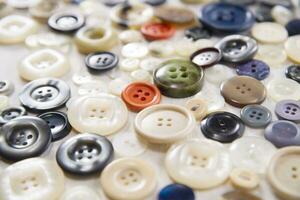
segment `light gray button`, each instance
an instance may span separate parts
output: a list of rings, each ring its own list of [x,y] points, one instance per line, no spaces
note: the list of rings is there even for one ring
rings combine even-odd
[[[241,111],[241,118],[244,123],[249,126],[255,128],[261,128],[266,126],[270,123],[272,119],[272,115],[269,109],[263,106],[259,105],[247,105],[249,106],[245,106]]]

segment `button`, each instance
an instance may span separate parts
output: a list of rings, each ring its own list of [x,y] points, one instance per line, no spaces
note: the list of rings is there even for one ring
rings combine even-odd
[[[118,78],[117,79],[111,80],[108,86],[108,91],[112,94],[117,96],[121,96],[122,91],[128,86],[129,82],[129,81]]]
[[[113,147],[109,140],[99,135],[87,133],[83,133],[69,139],[60,145],[57,151],[56,156],[57,161],[61,168],[68,172],[73,174],[84,175],[101,172],[108,163],[112,160],[113,154]]]
[[[121,96],[123,100],[126,104],[129,110],[133,111],[134,112],[138,112],[150,106],[157,104],[159,104],[161,100],[161,96],[160,92],[156,86],[154,85],[143,82],[134,82],[127,86],[123,91]]]
[[[249,60],[254,57],[258,49],[258,48],[257,44],[255,40],[249,37],[240,35],[231,35],[225,37],[219,41],[216,45],[217,48],[221,50],[222,54],[222,59],[229,62],[241,62]]]
[[[251,28],[255,21],[253,14],[249,11],[246,7],[234,4],[226,3],[211,3],[206,5],[200,10],[199,19],[204,26],[214,31],[233,32],[239,32],[247,30]]]
[[[148,57],[148,58],[143,59],[140,64],[140,68],[147,71],[151,73],[153,73],[154,70],[157,69],[162,62],[161,59],[156,58],[152,57]]]
[[[254,5],[253,10],[255,17],[257,22],[273,22],[274,20],[271,14],[272,7],[264,5],[265,4],[258,4]]]
[[[131,76],[133,82],[151,82],[152,80],[151,74],[147,71],[142,69],[137,69],[139,70],[136,70],[132,72],[131,72],[130,76]]]
[[[191,40],[196,41],[200,39],[210,39],[211,37],[211,32],[205,28],[203,27],[195,26],[197,27],[193,27],[185,30],[184,35],[185,33],[185,37],[189,38],[187,39],[193,39]]]
[[[248,105],[243,108],[240,113],[242,121],[247,125],[253,128],[262,128],[267,126],[272,120],[272,115],[271,111],[267,108],[263,106],[259,105]]]
[[[225,101],[223,97],[221,96],[219,91],[211,89],[207,89],[205,90],[200,91],[202,92],[197,93],[195,97],[199,98],[203,100],[207,103],[207,112],[210,113],[220,110],[225,107]]]
[[[103,171],[100,178],[101,185],[104,191],[110,198],[123,200],[126,199],[130,200],[139,199],[144,199],[153,193],[156,187],[157,183],[157,176],[151,164],[143,160],[136,158],[123,158],[114,161],[107,166]]]
[[[300,57],[298,53],[296,53],[300,51],[300,45],[298,45],[300,41],[300,36],[299,35],[293,36],[289,37],[285,43],[284,47],[287,54],[288,58],[292,60],[293,62],[300,63]]]
[[[230,175],[230,180],[233,185],[237,188],[239,189],[250,190],[257,188],[260,182],[258,175],[252,171],[247,169],[240,168],[237,168],[233,169]]]
[[[238,0],[240,1],[232,0],[221,0],[221,2],[231,3],[235,4],[244,5],[250,5],[254,3],[256,1],[254,0]]]
[[[140,60],[136,58],[127,58],[123,59],[120,63],[120,70],[128,72],[131,72],[137,70],[139,68]]]
[[[251,60],[247,62],[242,64],[237,65],[236,70],[237,74],[243,76],[249,76],[254,78],[258,80],[263,80],[267,78],[269,76],[270,72],[270,68],[267,64],[262,61],[258,60]]]
[[[141,28],[141,32],[145,38],[146,39],[150,41],[154,40],[158,40],[167,39],[171,37],[175,34],[176,29],[172,25],[164,23],[146,23],[148,24],[144,24]]]
[[[258,51],[255,57],[257,58],[255,59],[261,60],[268,64],[271,68],[281,67],[283,63],[287,60],[287,55],[282,46],[278,45],[259,45]]]
[[[88,55],[85,59],[85,63],[89,71],[93,73],[100,73],[104,71],[110,70],[115,67],[116,67],[119,61],[118,57],[114,53],[108,52],[96,52]]]
[[[77,91],[80,96],[87,95],[96,95],[101,93],[106,92],[106,90],[105,83],[101,81],[97,80],[94,80],[83,84],[79,86],[78,91]]]
[[[118,36],[122,43],[126,44],[131,43],[139,42],[143,42],[144,39],[143,36],[140,31],[134,30],[125,30],[121,32]]]
[[[202,68],[197,66],[189,61],[176,59],[172,59],[162,63],[154,72],[154,82],[157,86],[163,95],[168,96],[166,97],[181,98],[188,97],[194,95],[201,90],[203,81],[204,73]]]
[[[197,121],[201,121],[207,114],[207,103],[203,100],[199,98],[192,98],[194,99],[190,99],[185,103],[185,107],[189,110],[191,111],[191,112],[194,116]]]
[[[2,126],[0,138],[0,154],[2,158],[12,161],[16,161],[26,159],[26,158],[39,156],[41,154],[47,149],[50,144],[51,140],[51,132],[49,127],[45,121],[37,117],[23,116],[15,119],[11,120]]]
[[[224,143],[231,142],[240,137],[244,134],[245,126],[242,121],[239,117],[231,113],[227,112],[215,112],[210,114],[209,114],[205,119],[201,121],[201,130],[204,135],[208,138]]]
[[[282,119],[292,121],[296,123],[299,123],[300,121],[300,102],[295,100],[283,100],[277,103],[275,108],[275,112],[279,119]]]
[[[127,0],[104,0],[103,3],[107,6],[113,7],[119,4],[122,4],[127,2]]]
[[[6,3],[10,6],[17,9],[26,9],[30,7],[32,7],[36,5],[41,1],[37,0],[26,0],[22,1],[18,0],[7,0]]]
[[[176,105],[166,104],[157,105],[151,106],[143,110],[137,114],[134,124],[136,132],[145,138],[150,142],[155,143],[172,143],[180,140],[184,138],[188,135],[194,130],[195,126],[195,121],[194,117],[191,112],[189,112],[186,108]]]
[[[2,125],[8,122],[13,119],[23,116],[27,114],[27,112],[24,107],[20,106],[16,107],[10,107],[3,110],[1,110],[0,119],[0,125]]]
[[[222,84],[221,83],[229,79],[234,76],[233,70],[229,67],[225,65],[221,64],[215,64],[217,65],[213,65],[213,66],[206,69],[205,70],[205,79],[209,82],[218,86]]]
[[[299,146],[300,144],[300,128],[294,123],[289,121],[281,120],[277,120],[279,121],[272,122],[265,130],[265,135],[264,133],[265,138],[275,145],[275,146],[279,148],[287,146]]]
[[[300,23],[300,20],[298,19],[294,19],[290,20],[286,25],[285,28],[287,29],[289,37],[290,36],[292,36],[300,34],[300,29],[298,27]]]
[[[183,184],[195,189],[209,189],[220,185],[225,182],[228,178],[230,174],[232,168],[232,164],[230,160],[228,150],[221,144],[213,141],[202,139],[196,139],[196,138],[180,142],[172,146],[168,151],[166,155],[165,162],[165,166],[168,174],[175,182]]]
[[[72,77],[72,81],[77,85],[81,85],[92,81],[93,79],[92,77],[88,72],[84,71],[80,71],[75,73],[74,73]]]
[[[52,78],[41,78],[43,79],[38,79],[30,82],[25,85],[19,95],[19,99],[22,104],[26,107],[33,111],[43,111],[57,108],[63,106],[67,102],[70,97],[70,89],[68,85],[64,81]]]
[[[128,115],[127,107],[122,101],[121,99],[115,96],[103,93],[95,96],[82,96],[71,101],[68,107],[68,111],[67,115],[71,126],[79,132],[84,132],[95,133],[101,135],[108,135],[116,132],[122,128],[126,124]]]
[[[48,23],[49,27],[56,31],[60,32],[71,33],[77,30],[83,26],[84,26],[85,22],[85,19],[83,15],[79,13],[75,12],[69,12],[65,11],[63,12],[59,12],[54,14],[49,18]]]
[[[286,77],[298,82],[299,84],[300,82],[300,66],[298,65],[290,65],[286,70],[285,74],[286,76]]]
[[[0,96],[0,111],[2,111],[6,108],[8,107],[9,103],[9,98],[7,96],[1,95]]]
[[[33,200],[41,197],[45,200],[58,199],[62,194],[64,190],[65,179],[63,173],[56,163],[52,161],[42,158],[31,158],[13,164],[6,168],[1,175],[0,182],[0,198],[4,200],[20,199]]]
[[[265,87],[262,83],[255,79],[251,77],[245,76],[235,76],[222,84],[221,87],[221,93],[222,95],[225,99],[227,103],[233,106],[238,107],[242,107],[246,105],[253,104],[259,104],[263,102],[265,100],[266,96],[266,91]]]
[[[245,200],[262,200],[262,199],[250,193],[244,191],[240,191],[236,190],[238,191],[233,191],[227,192],[222,195],[222,199],[220,200],[242,200],[240,199]]]
[[[36,0],[40,2],[34,6],[29,8],[29,12],[31,16],[38,20],[42,22],[47,22],[48,18],[56,12],[60,6],[58,2],[54,1],[42,1]]]
[[[293,6],[293,4],[291,0],[260,0],[261,3],[270,7],[275,7],[273,6],[280,5],[288,8],[292,8]]]
[[[23,59],[21,63],[18,67],[18,72],[21,77],[26,80],[34,80],[39,78],[54,77],[60,77],[64,75],[69,71],[70,67],[69,62],[63,54],[58,51],[51,49],[43,49],[34,52]]]
[[[286,25],[289,21],[293,19],[293,13],[289,9],[285,7],[280,5],[277,5],[273,7],[271,11],[271,14],[274,20],[278,23],[282,25]],[[289,30],[288,31],[289,33]]]
[[[220,50],[216,48],[212,47],[208,48],[205,48],[198,50],[191,55],[190,59],[192,62],[200,67],[205,67],[203,68],[209,67],[217,63],[221,60],[222,56]]]
[[[11,14],[13,12],[13,8],[7,4],[7,3],[3,1],[3,2],[0,3],[0,17],[2,18],[6,16]]]
[[[150,54],[156,57],[167,57],[172,56],[175,52],[175,50],[172,43],[171,42],[166,40],[167,41],[158,41],[150,42],[148,47],[149,49]]]
[[[8,80],[0,80],[0,94],[2,95],[6,95],[8,96],[12,94],[14,90],[14,86],[13,83]]]
[[[121,52],[122,56],[123,56],[127,58],[141,58],[145,57],[148,53],[149,51],[147,47],[144,43],[130,43],[123,46]]]
[[[284,99],[299,100],[300,98],[300,86],[297,82],[290,79],[282,78],[275,78],[271,80],[270,80],[267,85],[268,94],[271,98],[272,100],[277,101],[286,100]]]
[[[55,111],[51,112],[44,113],[38,116],[40,118],[47,122],[47,123],[50,128],[52,136],[52,141],[56,141],[61,139],[67,136],[71,130],[71,126],[68,121],[66,114],[61,112]]]
[[[300,174],[300,147],[289,147],[283,148],[278,150],[276,154],[273,157],[269,165],[268,170],[268,175],[267,177],[269,182],[275,191],[281,198],[290,200],[295,199],[300,199],[300,196],[298,188],[300,182],[299,178]]]
[[[141,0],[142,2],[148,4],[152,6],[158,6],[163,4],[166,3],[167,0]]]
[[[190,187],[181,184],[177,184],[175,183],[166,186],[160,190],[158,197],[158,200],[183,200],[181,199],[188,200],[195,200],[195,195],[193,191]]]
[[[12,44],[19,43],[23,42],[26,38],[28,36],[36,32],[37,32],[38,26],[36,22],[30,18],[24,16],[16,15],[8,15],[10,16],[3,17],[0,21],[0,43],[5,44]]]
[[[230,149],[230,156],[233,163],[235,167],[239,168],[243,168],[251,170],[256,173],[263,174],[264,174],[271,158],[275,153],[276,152],[276,148],[271,143],[264,139],[259,137],[247,136],[244,137],[234,141],[230,146],[229,151]]]
[[[285,41],[288,37],[288,33],[284,26],[281,25],[281,24],[270,22],[261,22],[263,23],[258,23],[254,25],[251,31],[252,36],[257,40],[260,42],[265,43],[281,43]]]
[[[78,186],[74,187],[65,191],[63,195],[61,196],[60,200],[71,200],[78,199],[78,200],[82,199],[86,199],[101,200],[101,199],[98,193],[89,187],[87,186]]]
[[[163,7],[156,8],[154,15],[161,20],[165,22],[175,24],[182,25],[192,23],[195,21],[195,17],[194,13],[190,10],[186,8],[175,6],[161,6]]]

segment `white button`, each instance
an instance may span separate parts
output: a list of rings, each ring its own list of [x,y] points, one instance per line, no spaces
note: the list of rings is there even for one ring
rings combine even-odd
[[[1,95],[0,96],[0,111],[1,111],[8,107],[9,103],[9,98],[7,96]]]
[[[98,193],[90,188],[91,187],[83,186],[78,186],[71,189],[68,189],[63,195],[60,199],[61,200],[101,200]]]
[[[152,76],[151,78],[151,74],[148,71],[141,69],[134,71],[131,73],[131,77],[133,80],[134,81],[140,81],[151,82]]]
[[[153,56],[160,57],[167,57],[172,56],[175,52],[175,50],[172,44],[168,41],[155,41],[150,43],[149,42],[149,47],[148,47],[150,52]]]
[[[297,82],[290,79],[284,78],[275,78],[270,81],[269,81],[267,85],[268,95],[275,101],[280,101],[285,99],[300,100],[300,86]]]
[[[152,166],[147,162],[143,160],[135,158],[123,158],[114,161],[107,166],[102,172],[100,177],[101,185],[104,191],[109,197],[113,199],[124,200],[138,200],[145,199],[154,192],[156,185],[157,176]]]
[[[126,57],[127,58],[141,58],[145,57],[148,53],[149,51],[147,45],[143,43],[130,43],[123,46],[121,52],[122,56]]]
[[[119,34],[119,38],[121,42],[125,44],[130,43],[140,42],[144,41],[142,34],[139,31],[135,30],[126,30],[124,31]]]
[[[300,57],[299,53],[300,49],[300,35],[295,35],[297,36],[293,36],[289,37],[285,44],[285,50],[288,56],[291,60],[295,62],[300,63]]]
[[[8,96],[12,94],[14,92],[14,88],[15,88],[13,83],[11,81],[7,80],[0,80],[0,94],[3,95],[8,95]]]
[[[5,17],[0,20],[0,43],[6,44],[10,44],[23,42],[26,38],[28,36],[36,32],[38,28],[38,26],[36,22],[30,18],[24,16],[14,15],[10,15]]]
[[[35,6],[36,5],[40,2],[42,1],[40,0],[6,0],[6,2],[9,6],[20,9],[23,9]]]
[[[140,62],[139,59],[135,58],[126,58],[122,60],[119,66],[120,66],[120,69],[127,72],[131,72],[138,69],[139,67]]]
[[[206,101],[202,100],[198,98],[192,98],[194,99],[190,99],[186,102],[185,106],[194,116],[196,120],[200,121],[206,116],[207,112],[207,105]]]
[[[165,164],[166,169],[170,177],[179,183],[186,185],[195,189],[208,189],[219,185],[225,182],[228,178],[232,169],[232,165],[229,157],[228,150],[220,143],[211,140],[201,139],[191,139],[186,141],[176,144],[169,149],[166,155]]]
[[[293,17],[293,13],[287,8],[283,6],[279,5],[275,6],[274,6],[271,11],[272,18],[278,23],[282,25],[286,25]]]
[[[299,200],[300,198],[299,185],[300,187],[300,147],[286,147],[288,148],[283,148],[277,151],[277,152],[272,159],[268,168],[268,179],[275,191],[282,199],[289,200]]]
[[[21,63],[18,68],[19,75],[23,78],[27,80],[34,80],[39,78],[52,77],[60,77],[67,73],[68,72],[70,67],[68,62],[65,56],[61,53],[55,50],[51,49],[42,49],[31,54],[24,59]]]
[[[231,69],[227,66],[221,64],[217,64],[213,66],[206,69],[205,70],[205,77],[207,81],[218,86],[220,86],[222,82],[229,79],[234,76],[233,70]]]
[[[202,39],[195,42],[194,42],[191,40],[185,38],[175,42],[175,51],[177,54],[178,55],[184,57],[188,57],[197,50],[208,47],[213,47],[213,42],[210,40],[206,39]]]
[[[161,59],[150,57],[151,58],[146,58],[142,60],[140,64],[140,68],[147,71],[151,73],[159,66],[162,61]]]
[[[257,59],[261,60],[265,62],[271,67],[281,67],[283,63],[287,60],[287,56],[282,46],[278,45],[259,45],[258,51],[255,57]]]
[[[153,106],[147,108],[138,113],[135,120],[134,126],[137,133],[144,137],[149,141],[155,143],[172,143],[184,138],[191,133],[194,129],[195,125],[195,121],[194,117],[191,112],[190,112],[185,108],[177,105],[161,104]]]
[[[76,85],[80,85],[84,84],[88,82],[90,82],[94,79],[92,77],[88,72],[84,71],[80,71],[73,74],[75,75],[72,76],[72,80]]]
[[[57,11],[60,6],[59,2],[55,1],[51,1],[39,0],[39,3],[34,6],[29,8],[29,11],[30,15],[42,23],[46,23],[49,17]]]
[[[251,170],[257,173],[265,173],[266,169],[267,166],[271,158],[276,151],[276,149],[271,143],[266,140],[262,138],[256,137],[245,137],[236,140],[231,144],[230,149],[230,155],[232,160],[235,167],[244,168]]]
[[[69,121],[73,128],[80,132],[86,132],[95,133],[101,135],[108,135],[114,133],[123,127],[127,121],[128,111],[126,106],[121,99],[115,96],[107,94],[100,94],[96,96],[83,96],[76,99],[72,100],[68,106],[68,117]]]
[[[97,95],[101,93],[106,92],[106,87],[104,82],[98,80],[94,80],[83,84],[79,86],[78,90],[78,94],[81,95]]]
[[[49,200],[58,199],[64,191],[64,175],[62,171],[55,162],[48,160],[40,158],[30,158],[13,164],[6,168],[3,172],[0,177],[0,200],[19,200],[23,199],[30,200],[37,200],[42,198],[44,200]]]
[[[123,79],[117,78],[118,79],[111,80],[108,86],[108,90],[111,94],[119,96],[121,96],[122,91],[126,88],[129,83],[130,82]]]
[[[225,101],[224,99],[219,92],[213,89],[206,89],[196,94],[196,97],[203,100],[207,103],[207,112],[210,113],[223,109],[225,105]]]
[[[259,184],[260,181],[258,175],[254,172],[248,169],[242,168],[236,168],[234,169],[233,169],[230,175],[230,179],[232,184],[236,187],[240,189],[249,190],[255,189]]]
[[[251,31],[253,37],[260,42],[265,43],[281,43],[285,41],[288,37],[288,35],[287,31],[284,26],[281,25],[281,24],[270,22],[261,22],[263,23],[258,23],[254,25]]]

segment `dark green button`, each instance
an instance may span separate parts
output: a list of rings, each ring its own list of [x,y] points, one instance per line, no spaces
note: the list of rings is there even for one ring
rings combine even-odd
[[[173,59],[167,61],[163,63],[155,70],[154,75],[154,82],[160,90],[162,94],[169,97],[178,98],[182,98],[189,97],[195,94],[201,90],[203,83],[203,78],[204,74],[202,68],[197,66],[191,62],[186,60]]]

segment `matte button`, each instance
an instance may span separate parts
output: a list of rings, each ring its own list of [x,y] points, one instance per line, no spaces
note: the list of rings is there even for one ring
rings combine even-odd
[[[77,30],[83,26],[84,26],[85,22],[85,20],[84,16],[79,13],[71,12],[60,12],[54,14],[49,18],[48,23],[49,27],[56,31],[68,33],[71,33]]]
[[[201,130],[204,135],[208,138],[221,142],[228,143],[226,142],[231,142],[240,137],[244,134],[245,126],[242,121],[239,117],[231,113],[227,112],[216,112],[210,114],[202,121],[201,122]]]
[[[290,79],[282,78],[275,78],[271,80],[267,83],[268,95],[275,101],[279,101],[287,99],[298,100],[300,99],[300,86],[297,82]]]
[[[299,146],[300,144],[300,128],[294,123],[289,121],[281,120],[277,120],[279,121],[272,122],[265,130],[265,138],[275,145],[275,146],[279,148],[287,146]]]
[[[185,8],[174,6],[164,6],[157,8],[155,11],[155,16],[162,20],[163,21],[169,23],[177,24],[179,25],[192,23],[195,19],[195,15],[194,14],[191,10]]]
[[[240,191],[236,190],[238,191],[233,191],[227,192],[222,195],[222,200],[262,200],[261,198],[250,193],[244,191]]]
[[[260,42],[265,43],[281,43],[285,41],[288,37],[288,33],[284,26],[281,25],[277,23],[267,22],[261,22],[263,23],[258,23],[254,25],[251,31],[253,37]]]
[[[37,156],[43,153],[47,149],[50,144],[51,140],[51,133],[50,129],[45,121],[37,117],[23,116],[24,117],[19,117],[8,122],[2,126],[0,138],[0,156],[8,160],[15,161]]]
[[[11,120],[16,118],[19,117],[23,116],[27,114],[27,112],[24,107],[20,106],[16,107],[10,107],[5,109],[1,111],[0,118],[0,125],[2,125],[10,121]]]
[[[298,45],[300,41],[300,35],[297,35],[289,37],[285,43],[284,48],[289,59],[291,59],[293,62],[300,63],[300,55],[298,53],[300,50],[300,45]]]
[[[0,95],[4,95],[8,96],[12,94],[14,90],[14,84],[11,82],[7,80],[0,80]]]
[[[205,48],[198,50],[191,55],[190,58],[191,62],[192,62],[200,67],[209,67],[217,63],[221,60],[222,56],[220,50],[216,48],[212,47],[208,48]]]
[[[195,200],[195,195],[192,189],[187,186],[180,184],[170,184],[161,189],[158,195],[158,200],[183,200],[181,199],[188,200]]]
[[[259,105],[247,105],[249,106],[245,106],[241,111],[241,118],[244,123],[249,126],[255,128],[261,128],[266,126],[270,123],[272,119],[272,115],[271,111],[267,108],[263,106]]]
[[[207,39],[211,38],[211,32],[203,27],[195,26],[197,27],[193,27],[186,30],[185,31],[184,33],[186,37],[193,40],[194,41],[196,41],[200,39]]]
[[[251,77],[245,76],[236,76],[223,83],[221,86],[221,93],[225,99],[227,103],[228,103],[233,106],[238,107],[242,107],[246,105],[253,104],[259,104],[263,102],[265,100],[266,96],[266,90],[263,84],[257,80]]]
[[[298,82],[299,84],[300,82],[300,66],[298,65],[292,65],[287,68],[285,73],[286,77]]]
[[[173,59],[162,63],[154,72],[154,82],[160,90],[162,94],[169,97],[178,98],[182,98],[191,96],[195,94],[201,90],[203,81],[204,73],[202,68],[197,66],[189,61]]]
[[[260,182],[260,180],[257,174],[251,170],[244,168],[236,168],[234,169],[233,169],[230,175],[230,180],[233,185],[234,186],[239,189],[246,190],[251,190],[256,189]]]
[[[146,23],[148,24],[144,24],[141,28],[141,32],[146,39],[151,41],[152,40],[158,40],[167,39],[171,37],[175,34],[176,28],[171,25],[164,23]]]
[[[112,160],[113,156],[113,147],[110,141],[104,137],[99,135],[86,133],[83,133],[69,139],[61,144],[56,154],[56,158],[59,165],[67,172],[82,175],[84,175],[101,172],[108,163]]]
[[[245,76],[249,76],[254,78],[258,80],[263,80],[267,78],[269,76],[270,72],[270,68],[267,64],[262,61],[258,60],[251,60],[247,62],[242,64],[237,65],[236,70],[237,74],[240,75]]]
[[[95,52],[97,53],[92,53],[87,56],[85,60],[85,63],[89,71],[93,73],[98,73],[109,70],[117,66],[117,65],[119,61],[118,57],[113,53],[109,52]]]
[[[275,108],[275,112],[278,117],[278,118],[295,122],[295,123],[299,123],[300,121],[300,102],[295,100],[283,100],[277,103]]]

